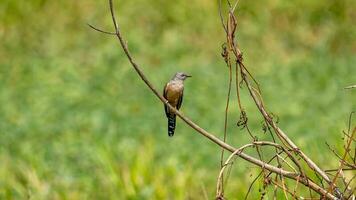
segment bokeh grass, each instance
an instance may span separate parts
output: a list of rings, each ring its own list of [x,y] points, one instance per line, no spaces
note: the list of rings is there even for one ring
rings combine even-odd
[[[200,199],[206,194],[213,199],[219,162],[219,148],[200,136],[179,120],[175,138],[167,138],[163,107],[144,85],[131,68],[114,38],[97,33],[87,27],[86,22],[110,30],[111,24],[106,1],[83,0],[75,1],[58,1],[38,0],[22,1],[2,0],[0,9],[0,199]],[[263,1],[241,1],[238,11],[239,21],[239,43],[244,53],[246,65],[260,82],[267,108],[280,117],[280,125],[310,157],[325,168],[335,167],[337,163],[326,147],[325,142],[335,145],[340,150],[342,146],[341,130],[345,128],[348,114],[355,109],[356,95],[354,91],[346,91],[341,88],[356,82],[356,34],[355,15],[356,3],[352,0],[336,0],[328,1],[304,0],[296,1],[269,0]],[[225,41],[219,19],[216,1],[197,0],[173,2],[164,0],[121,0],[116,3],[118,18],[130,49],[154,85],[159,88],[177,71],[186,71],[195,77],[186,82],[185,96],[182,111],[203,127],[221,137],[223,129],[223,121],[228,71],[220,57],[220,45]],[[257,170],[238,158],[226,192],[231,199],[242,199]],[[234,126],[239,114],[234,100],[231,109],[228,141],[232,144],[239,146],[249,141],[249,136]],[[242,99],[247,109],[251,127],[262,138],[260,118],[246,93]],[[252,193],[252,199],[259,195],[258,186]]]

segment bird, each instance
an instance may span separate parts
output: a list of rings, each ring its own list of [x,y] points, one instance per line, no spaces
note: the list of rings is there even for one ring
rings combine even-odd
[[[186,74],[183,72],[177,72],[169,82],[165,85],[163,93],[164,98],[167,100],[170,105],[178,110],[179,110],[182,104],[183,98],[184,84],[184,80],[187,78],[191,77],[190,75]],[[168,118],[168,136],[172,137],[174,135],[176,124],[176,115],[166,104],[164,105],[166,117]]]

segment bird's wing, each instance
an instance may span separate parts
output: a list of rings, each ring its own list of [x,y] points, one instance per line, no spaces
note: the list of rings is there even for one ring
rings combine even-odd
[[[176,106],[177,110],[179,110],[182,104],[183,98],[183,90],[185,89],[182,89],[180,96],[178,100],[177,107]]]
[[[168,100],[167,97],[167,89],[168,83],[167,83],[164,88],[163,93],[163,97]],[[168,118],[169,114],[169,109],[167,105],[165,104],[164,103],[165,113]]]

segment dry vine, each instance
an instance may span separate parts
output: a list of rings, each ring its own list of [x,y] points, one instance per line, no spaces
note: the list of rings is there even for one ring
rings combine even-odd
[[[351,146],[355,143],[356,126],[344,133],[346,140],[345,151],[343,156],[338,156],[340,159],[340,167],[334,170],[324,171],[317,165],[302,151],[297,146],[278,126],[277,122],[274,121],[275,116],[268,112],[263,101],[260,88],[257,82],[248,70],[243,63],[243,58],[242,53],[237,44],[236,36],[237,26],[237,18],[234,13],[237,6],[237,2],[232,5],[231,2],[227,1],[228,12],[225,20],[222,11],[222,2],[219,0],[219,8],[221,21],[226,34],[226,41],[223,46],[223,50],[222,55],[229,69],[229,84],[225,114],[224,139],[222,140],[199,126],[170,105],[166,99],[160,94],[146,77],[139,66],[135,62],[121,33],[114,11],[113,1],[109,0],[109,4],[112,21],[114,26],[115,32],[104,31],[93,26],[89,25],[93,29],[102,33],[116,36],[120,44],[132,66],[140,77],[153,93],[179,117],[187,124],[205,137],[218,145],[222,148],[221,159],[221,170],[219,174],[217,184],[216,199],[224,199],[224,190],[223,179],[226,168],[230,166],[233,159],[237,156],[261,168],[261,172],[252,183],[249,188],[246,198],[254,182],[263,174],[263,187],[268,187],[274,184],[274,199],[276,199],[278,189],[282,190],[286,200],[289,196],[295,199],[313,199],[312,193],[318,194],[320,199],[354,199],[355,188],[351,188],[351,183],[356,176],[347,181],[344,175],[344,171],[351,170],[355,170],[355,158],[356,153],[352,154]],[[240,110],[240,118],[236,124],[245,129],[251,137],[252,142],[237,149],[226,142],[227,113],[229,109],[229,102],[232,83],[232,70],[234,65],[235,71],[235,77],[238,106]],[[255,103],[263,119],[263,130],[271,135],[272,141],[258,141],[249,128],[247,114],[240,99],[240,92],[239,88],[244,85],[246,87],[250,96]],[[274,156],[268,160],[263,160],[263,148],[273,148],[275,152]],[[299,192],[301,183],[310,191],[310,197],[302,197]],[[244,149],[252,147],[257,151],[258,159],[243,152]],[[308,169],[314,171],[321,181],[320,185],[310,176],[308,176]],[[294,189],[286,185],[286,178],[295,182]],[[224,163],[224,150],[231,152],[229,157]],[[337,172],[332,179],[327,173]],[[344,186],[341,186],[337,180],[341,177]],[[270,163],[276,159],[277,167]],[[325,187],[323,182],[328,183]],[[349,124],[351,128],[351,118]],[[264,193],[261,198],[266,194]]]

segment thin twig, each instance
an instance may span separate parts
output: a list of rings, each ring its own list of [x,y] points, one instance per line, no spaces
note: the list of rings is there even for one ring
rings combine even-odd
[[[294,193],[290,191],[286,188],[285,188],[283,184],[282,186],[277,183],[277,182],[272,180],[273,184],[277,186],[283,190],[285,194],[286,199],[288,199],[286,192],[287,193],[288,193],[294,197],[296,199],[306,199],[302,197],[297,197]]]
[[[229,78],[228,87],[228,91],[226,99],[226,104],[224,120],[224,132],[223,141],[226,142],[227,133],[228,119],[228,115],[229,105],[231,93],[232,75],[232,71],[231,62],[228,56],[227,58],[227,63],[229,70]],[[223,167],[224,155],[224,148],[221,149],[220,167],[221,168]],[[223,194],[223,183],[224,183],[223,179],[224,177],[222,175],[222,182],[221,180],[222,187],[221,185],[222,191]]]
[[[350,151],[350,146],[352,142],[352,141],[353,140],[349,139],[345,148],[345,151],[343,156],[341,160],[340,161],[340,165],[339,169],[336,174],[332,181],[332,183],[329,188],[328,191],[329,192],[333,191],[334,190],[334,186],[338,177],[346,162],[345,160],[347,155],[348,151]],[[352,132],[351,137],[352,138],[353,138],[356,132],[356,129]]]
[[[249,186],[248,190],[245,196],[245,200],[247,200],[249,194],[251,190],[253,185],[256,181],[262,174],[264,171],[265,170],[261,170],[261,171],[255,178],[251,183]],[[282,151],[278,153],[271,158],[267,163],[269,163],[277,157],[277,155],[281,154],[282,153],[284,152]],[[276,175],[278,175],[277,173]]]
[[[219,13],[221,22],[224,29],[227,34],[227,29],[225,24],[224,23],[224,19],[222,14],[221,3],[222,3],[221,0],[219,0]]]
[[[222,179],[224,172],[225,168],[229,165],[232,158],[239,153],[240,153],[246,148],[252,146],[254,146],[254,144],[247,144],[243,146],[234,151],[228,158],[221,169],[219,174],[218,177],[217,186],[216,197],[223,197],[223,186],[222,188],[223,177]]]
[[[88,23],[87,25],[93,29],[99,32],[110,35],[116,35],[116,33],[112,32],[105,31],[101,29],[99,29],[95,27]]]

